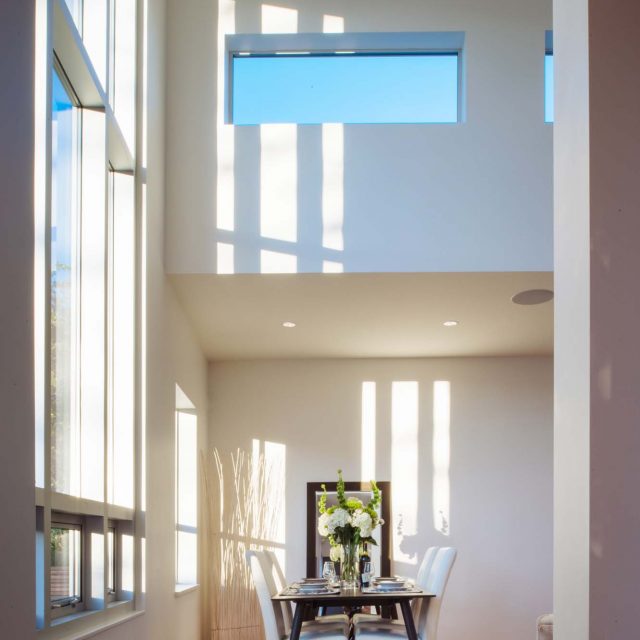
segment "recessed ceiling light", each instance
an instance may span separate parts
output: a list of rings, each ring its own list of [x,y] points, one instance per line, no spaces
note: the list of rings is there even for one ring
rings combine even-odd
[[[290,321],[286,321],[282,323],[282,326],[286,328],[292,328],[296,327],[296,323]]]
[[[545,289],[533,289],[522,291],[512,296],[511,300],[514,304],[523,305],[535,305],[547,302],[553,299],[554,295],[553,291]]]
[[[448,321],[444,321],[443,324],[446,327],[453,327],[458,325],[459,323],[458,321],[454,320],[446,320]]]

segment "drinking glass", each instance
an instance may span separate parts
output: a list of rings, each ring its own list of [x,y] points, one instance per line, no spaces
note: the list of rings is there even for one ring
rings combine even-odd
[[[334,585],[337,579],[336,574],[335,563],[331,561],[325,561],[323,565],[322,577],[328,580],[329,584]]]

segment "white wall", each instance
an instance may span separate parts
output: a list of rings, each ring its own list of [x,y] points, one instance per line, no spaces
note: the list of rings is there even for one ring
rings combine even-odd
[[[291,149],[276,133],[279,160],[293,163],[275,197],[276,218],[284,209],[276,199],[289,192],[298,229],[292,242],[260,237],[261,201],[261,148],[259,127],[222,127],[219,93],[223,85],[218,72],[216,32],[230,32],[229,23],[235,21],[236,33],[261,33],[261,2],[254,0],[169,0],[167,100],[167,267],[170,272],[217,273],[216,242],[234,245],[236,272],[261,272],[260,249],[296,255],[298,272],[322,272],[324,259],[341,263],[345,272],[552,270],[552,127],[543,123],[543,65],[545,29],[551,29],[551,0],[532,2],[525,0],[401,0],[394,2],[359,0],[289,0],[270,3],[295,12],[274,30],[289,33],[288,23],[297,21],[298,32],[323,32],[323,15],[343,17],[345,31],[466,31],[465,58],[466,115],[459,125],[345,125],[344,130],[343,250],[322,249],[322,127],[315,125],[297,126],[297,142]],[[234,220],[235,231],[217,230],[216,217]],[[273,159],[266,155],[265,164],[273,168]],[[218,3],[224,16],[218,21]]]
[[[4,516],[0,540],[0,615],[3,636],[26,639],[35,637],[35,606],[33,591],[35,577],[34,406],[33,286],[34,280],[33,146],[34,142],[34,2],[8,0],[0,4],[0,23],[2,30],[0,41],[0,80],[3,98],[0,102],[0,190],[2,197],[0,208],[0,398],[2,408],[0,423],[0,502]]]
[[[377,401],[375,479],[395,481],[396,490],[392,530],[397,530],[400,507],[404,509],[406,537],[397,539],[409,557],[396,564],[396,571],[415,575],[418,555],[430,545],[454,545],[460,550],[443,613],[441,631],[443,640],[461,638],[504,640],[533,637],[536,616],[552,608],[552,361],[548,358],[461,358],[457,359],[244,361],[212,363],[209,368],[209,444],[224,450],[251,449],[253,438],[286,446],[286,568],[289,579],[305,574],[306,532],[306,482],[334,480],[336,469],[343,468],[347,480],[361,480],[361,414],[363,381],[376,381]],[[450,381],[450,536],[435,531],[433,517],[433,381]],[[399,453],[400,463],[392,468],[392,414],[395,403],[396,419],[401,421],[406,404],[392,394],[392,383],[409,381],[418,384],[418,438]],[[407,531],[410,509],[399,502],[416,499],[416,531]],[[417,483],[400,482],[415,455],[418,464]]]
[[[566,640],[637,637],[638,633],[637,597],[640,573],[640,512],[637,490],[640,480],[639,382],[640,344],[636,333],[640,304],[637,289],[640,192],[637,179],[637,159],[640,152],[640,126],[637,115],[640,88],[635,80],[640,70],[640,4],[627,0],[612,3],[601,0],[557,0],[554,12],[558,49],[557,135],[555,152],[556,284],[557,303],[556,328],[556,473],[554,606],[556,617],[556,636]]]
[[[592,242],[589,231],[589,30],[588,3],[581,0],[557,0],[554,4],[554,21],[556,85],[554,167],[555,205],[555,339],[554,362],[555,371],[554,444],[555,463],[554,486],[554,632],[564,640],[581,640],[589,638],[590,522],[590,381],[590,246]]]

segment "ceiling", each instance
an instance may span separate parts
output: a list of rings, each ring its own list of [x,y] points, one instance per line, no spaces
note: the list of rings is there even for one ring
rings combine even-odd
[[[191,321],[207,358],[213,360],[271,358],[503,356],[524,355],[550,355],[553,351],[553,302],[533,306],[521,306],[511,303],[511,296],[524,289],[553,288],[553,274],[548,272],[497,273],[431,273],[244,275],[172,275],[170,279]],[[458,320],[459,326],[445,327],[442,323],[447,320]],[[282,328],[285,321],[296,322],[296,328]]]

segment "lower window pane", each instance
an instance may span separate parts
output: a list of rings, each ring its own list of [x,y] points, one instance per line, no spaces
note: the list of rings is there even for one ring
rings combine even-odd
[[[50,592],[50,601],[52,608],[57,608],[78,603],[81,599],[81,529],[52,526],[50,540],[51,565]]]

